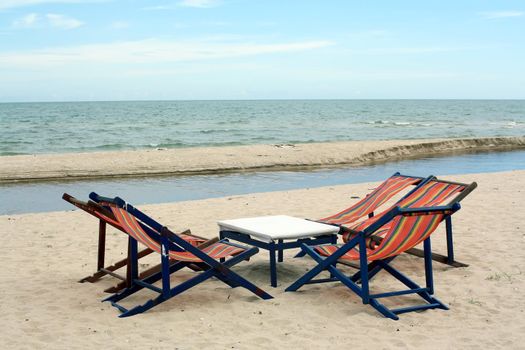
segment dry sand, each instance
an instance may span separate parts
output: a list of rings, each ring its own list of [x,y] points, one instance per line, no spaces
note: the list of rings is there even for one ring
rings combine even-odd
[[[243,146],[129,151],[10,156],[0,157],[0,182],[72,179],[111,177],[164,175],[219,172],[224,171],[253,170],[284,168],[290,169],[313,166],[359,165],[432,155],[441,155],[469,151],[505,150],[525,148],[525,136],[519,137],[502,137],[455,139],[369,141],[359,141],[286,145],[255,145]]]
[[[103,290],[115,282],[107,277],[95,284],[75,282],[80,278],[92,272],[95,266],[97,221],[82,211],[0,216],[0,228],[4,241],[0,256],[4,264],[1,274],[0,311],[2,321],[0,344],[1,349],[123,348],[216,349],[346,348],[387,349],[397,348],[462,349],[524,349],[522,337],[525,332],[525,275],[523,264],[525,257],[524,215],[522,209],[525,198],[525,170],[502,173],[459,175],[447,178],[466,182],[477,181],[479,186],[463,203],[463,207],[454,217],[455,238],[457,259],[470,264],[468,268],[453,268],[435,263],[436,296],[451,307],[449,311],[435,310],[404,314],[398,322],[384,318],[371,307],[361,303],[357,296],[340,284],[310,285],[294,293],[285,293],[283,289],[314,265],[310,258],[292,259],[293,251],[286,252],[284,263],[279,264],[279,287],[269,288],[267,252],[262,251],[250,261],[236,265],[235,270],[271,293],[276,298],[266,301],[257,299],[243,289],[232,289],[217,280],[207,281],[141,315],[119,320],[117,310],[100,300],[105,297]],[[194,233],[210,237],[217,236],[216,220],[246,216],[281,214],[312,218],[322,217],[355,202],[350,196],[362,196],[376,184],[369,183],[257,194],[141,207],[148,213],[174,229],[192,228]],[[395,261],[395,266],[421,282],[423,275],[422,259],[403,255]],[[110,230],[108,249],[112,261],[123,257],[126,245],[123,233]],[[372,285],[377,291],[397,287],[385,274],[379,274]],[[442,227],[434,234],[433,246],[436,251],[444,250],[444,231]],[[126,306],[152,295],[146,292],[129,299]],[[175,282],[194,273],[186,270],[173,278]],[[154,255],[147,263],[155,263],[159,257]]]

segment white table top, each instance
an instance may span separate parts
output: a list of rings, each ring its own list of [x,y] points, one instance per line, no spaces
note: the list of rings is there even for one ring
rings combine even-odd
[[[276,216],[266,216],[217,221],[221,230],[229,230],[254,236],[268,242],[281,239],[296,239],[312,237],[329,234],[334,234],[339,231],[339,227],[315,222],[299,218],[283,215]]]

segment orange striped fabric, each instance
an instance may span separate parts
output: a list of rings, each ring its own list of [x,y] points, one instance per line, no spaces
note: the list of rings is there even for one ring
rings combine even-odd
[[[438,226],[445,216],[442,214],[434,215],[408,216],[399,216],[394,219],[384,238],[376,249],[367,249],[367,257],[368,261],[383,259],[393,256],[398,255],[424,241]],[[315,247],[315,250],[324,256],[329,256],[342,246],[340,245],[323,245]],[[359,249],[355,247],[340,258],[344,260],[359,260]]]
[[[364,229],[381,218],[386,213],[394,207],[397,206],[404,208],[431,207],[436,206],[445,205],[466,188],[464,185],[452,184],[434,180],[425,184],[415,191],[409,196],[400,201],[390,208],[375,216],[362,221],[350,227],[348,227],[354,231],[360,231]],[[345,233],[342,240],[346,242],[356,236],[351,233]],[[375,235],[384,235],[388,226],[384,226],[380,233]]]
[[[110,207],[118,222],[125,232],[142,244],[156,252],[161,254],[161,248],[160,243],[153,239],[141,226],[135,217],[123,209],[111,205]],[[214,259],[218,259],[236,255],[244,251],[244,249],[234,246],[218,242],[217,242],[201,250]],[[181,261],[190,262],[202,262],[202,260],[191,253],[186,251],[169,251],[170,258]]]
[[[367,215],[375,210],[395,195],[409,186],[421,181],[422,179],[396,175],[389,178],[380,185],[373,191],[360,201],[354,205],[334,215],[318,220],[318,221],[331,224],[339,224],[337,225],[348,224],[354,222],[360,218]]]
[[[100,212],[96,211],[94,212],[93,212],[96,217],[106,222],[116,226],[117,227],[122,228],[122,227],[119,222],[116,221]]]
[[[205,242],[206,242],[206,240],[193,236],[188,235],[184,234],[178,234],[179,237],[183,239],[189,243],[194,246],[197,246]]]
[[[367,257],[369,261],[381,259],[397,255],[415,246],[424,240],[437,228],[439,224],[444,218],[444,214],[428,214],[430,215],[407,216],[398,216],[375,232],[374,235],[384,238],[378,245],[368,244],[371,240],[368,237],[367,246]],[[425,184],[395,205],[404,208],[431,207],[439,206],[448,204],[457,195],[466,188],[464,185],[452,184],[434,180]],[[382,213],[354,225],[351,229],[355,231],[361,231],[381,218],[389,209]],[[328,256],[334,253],[342,245],[322,245],[314,248],[322,255]],[[354,247],[344,255],[341,259],[352,260],[359,260],[359,251],[358,247]],[[350,233],[346,233],[343,237],[345,243],[357,235]]]
[[[230,256],[234,256],[244,251],[244,249],[226,244],[217,242],[201,250],[205,253],[212,258],[217,259],[224,258]],[[169,251],[170,258],[181,261],[192,262],[201,262],[202,260],[189,252],[185,252]]]
[[[205,242],[206,240],[197,237],[184,234],[179,234],[179,238],[180,237],[186,241],[194,246],[197,246]],[[120,223],[107,216],[100,212],[94,212],[94,213],[98,218],[116,226],[120,228],[121,230],[125,231],[125,230]],[[114,207],[114,206],[108,203],[103,202],[99,204],[109,207]]]

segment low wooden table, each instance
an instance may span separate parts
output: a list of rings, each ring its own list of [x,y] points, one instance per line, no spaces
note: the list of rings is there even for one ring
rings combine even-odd
[[[308,245],[314,245],[331,243],[335,244],[337,240],[338,227],[284,215],[267,216],[218,221],[221,239],[226,238],[252,245],[269,251],[271,287],[277,287],[277,281],[276,262],[283,262],[283,253],[284,249],[298,248],[304,243]]]

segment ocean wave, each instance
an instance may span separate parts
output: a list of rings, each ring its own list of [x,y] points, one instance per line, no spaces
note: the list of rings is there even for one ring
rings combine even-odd
[[[88,147],[81,147],[86,149],[103,150],[117,150],[128,149],[130,148],[129,145],[121,143],[114,143],[110,144],[104,144]]]
[[[251,120],[249,119],[245,119],[241,118],[239,119],[229,120],[219,121],[214,124],[221,125],[240,124],[246,124],[250,123]]]
[[[202,129],[204,130],[199,130],[198,133],[203,134],[217,134],[226,133],[236,132],[240,131],[237,129]]]
[[[22,155],[26,155],[26,153],[15,152],[11,151],[0,151],[0,156],[11,156]]]
[[[270,135],[268,136],[255,136],[250,138],[251,141],[274,141],[277,139],[275,138]]]
[[[382,125],[386,124],[390,124],[390,121],[386,120],[376,120],[374,121],[367,121],[366,124],[378,124]]]
[[[286,142],[286,143],[293,144],[305,144],[312,143],[323,142],[327,142],[330,140],[322,140],[320,141],[311,139],[303,140],[293,140],[293,139],[291,140]]]
[[[364,124],[377,127],[386,128],[391,127],[389,128],[394,128],[407,126],[414,127],[428,127],[440,125],[445,126],[450,124],[450,122],[420,121],[399,121],[393,122],[386,120],[382,120],[378,121],[369,121],[364,123]]]
[[[191,146],[187,143],[180,141],[176,141],[174,142],[166,142],[154,143],[150,143],[146,146],[149,148],[176,148],[187,147]],[[138,147],[141,148],[143,148],[139,145]]]
[[[394,122],[393,124],[397,126],[408,126],[412,124],[411,122]]]
[[[13,140],[15,141],[0,141],[0,145],[20,145],[29,144],[33,144],[33,142],[29,141]]]
[[[523,123],[515,121],[501,121],[499,122],[491,122],[487,123],[490,125],[505,126],[516,126],[525,124],[525,123]]]

